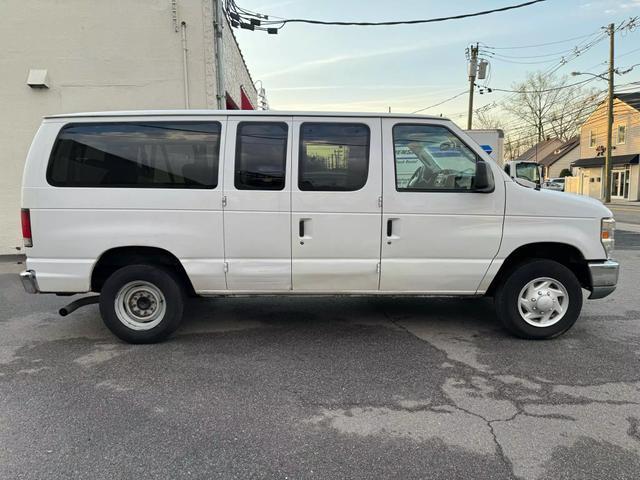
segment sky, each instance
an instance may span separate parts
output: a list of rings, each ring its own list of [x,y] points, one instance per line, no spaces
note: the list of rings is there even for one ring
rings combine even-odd
[[[319,26],[302,24],[287,24],[278,35],[235,29],[235,33],[254,80],[263,82],[271,109],[279,110],[348,111],[411,112],[438,103],[469,88],[465,50],[472,43],[480,42],[501,56],[490,58],[490,87],[510,89],[530,72],[548,69],[576,46],[591,39],[586,35],[595,35],[608,23],[619,23],[633,16],[640,16],[640,0],[548,0],[542,3],[520,9],[473,18],[432,24],[374,27]],[[439,17],[501,7],[518,3],[522,0],[363,0],[236,0],[237,5],[246,9],[284,18],[309,18],[326,20],[381,21]],[[572,71],[605,72],[609,42],[605,39],[558,69],[558,76],[569,75]],[[616,35],[616,66],[622,69],[640,62],[640,28],[634,31]],[[461,124],[465,122],[468,96],[465,94],[440,106],[428,109],[421,113],[446,116]],[[478,108],[505,98],[507,93],[493,92],[480,95],[476,91],[474,108]],[[615,79],[618,84],[640,81],[640,65],[631,72]],[[531,48],[508,48],[568,40],[572,41]],[[606,88],[606,82],[595,80],[589,83],[597,88]]]

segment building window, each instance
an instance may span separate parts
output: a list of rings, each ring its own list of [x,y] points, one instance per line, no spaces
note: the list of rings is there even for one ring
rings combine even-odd
[[[47,174],[50,185],[61,187],[159,188],[194,188],[207,189],[216,188],[218,181],[218,168],[221,125],[217,122],[107,122],[69,124],[60,131],[52,152]]]
[[[626,125],[618,125],[617,132],[617,144],[624,144],[626,140]]]
[[[287,123],[273,122],[243,122],[238,125],[237,132],[235,167],[235,188],[239,190],[283,190],[285,185],[286,156],[288,127]]]
[[[301,191],[353,191],[361,189],[366,183],[368,175],[369,151],[369,143],[370,131],[368,126],[363,124],[337,123],[305,123],[301,126],[300,135],[300,147],[298,185]]]
[[[590,130],[589,133],[589,147],[593,148],[594,147],[596,146],[596,133],[594,130]]]

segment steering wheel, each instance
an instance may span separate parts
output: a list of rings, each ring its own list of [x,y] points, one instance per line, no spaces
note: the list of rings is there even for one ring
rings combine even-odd
[[[423,165],[414,171],[414,172],[407,185],[408,187],[413,188],[432,188],[434,180],[436,175],[429,169],[424,165]]]

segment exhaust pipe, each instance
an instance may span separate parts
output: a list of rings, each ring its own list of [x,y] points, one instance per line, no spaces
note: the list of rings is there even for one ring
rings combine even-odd
[[[94,295],[90,296],[84,297],[78,299],[59,309],[59,315],[64,317],[73,312],[79,308],[86,305],[95,304],[99,302],[99,295]]]

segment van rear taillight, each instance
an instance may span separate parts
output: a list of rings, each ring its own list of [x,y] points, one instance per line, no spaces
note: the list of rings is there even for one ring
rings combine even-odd
[[[25,247],[31,247],[33,246],[31,226],[30,211],[29,209],[21,209],[21,220],[23,240]]]

